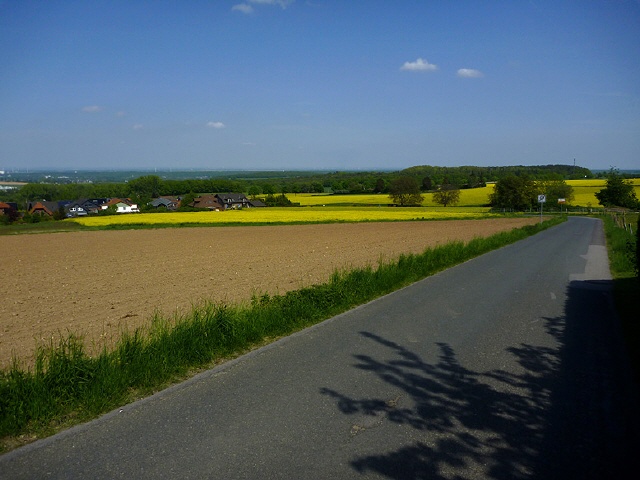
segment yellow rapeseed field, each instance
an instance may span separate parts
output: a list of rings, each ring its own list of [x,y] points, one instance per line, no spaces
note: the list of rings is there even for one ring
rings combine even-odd
[[[486,218],[500,214],[489,214],[488,197],[493,191],[493,183],[482,188],[461,190],[460,201],[455,207],[441,207],[433,202],[432,194],[425,194],[422,207],[401,208],[388,206],[391,202],[387,194],[349,195],[309,194],[288,194],[291,201],[301,204],[301,208],[256,208],[218,212],[195,212],[151,213],[78,218],[70,220],[86,226],[95,227],[176,224],[209,224],[213,225],[240,224],[315,223],[377,221],[391,221]],[[575,206],[599,206],[594,194],[605,186],[605,180],[569,180],[567,183],[574,188],[575,198],[571,204]],[[633,180],[636,193],[640,199],[640,179]]]
[[[583,180],[577,180],[567,181],[567,183],[573,187],[574,195],[574,199],[570,204],[584,206],[599,206],[599,203],[594,194],[605,187],[605,180],[595,179],[589,181]]]
[[[219,225],[232,224],[307,223],[353,222],[374,221],[401,221],[427,219],[463,219],[486,218],[500,215],[489,214],[483,209],[478,209],[474,212],[469,209],[441,208],[437,209],[433,208],[357,207],[334,207],[311,207],[303,208],[287,207],[255,208],[217,212],[195,212],[149,213],[77,218],[69,221],[73,221],[89,227],[103,227],[115,225],[205,224]]]
[[[318,194],[289,194],[291,200],[305,206],[345,204],[358,205],[387,205],[392,202],[387,194],[344,195]],[[573,187],[575,199],[570,204],[576,206],[600,206],[594,194],[606,186],[606,179],[585,179],[583,180],[568,180],[567,183]],[[489,201],[489,196],[494,190],[494,184],[488,184],[486,187],[460,190],[460,200],[456,207],[479,207],[486,206]],[[428,207],[438,206],[433,201],[432,193],[425,193],[422,205]],[[640,178],[631,180],[637,195],[640,199]]]
[[[334,205],[339,204],[377,206],[385,206],[393,203],[388,194],[356,194],[348,195],[340,194],[336,195],[328,194],[287,194],[291,201],[298,203],[302,206]],[[487,205],[489,196],[493,191],[493,185],[489,185],[485,187],[473,189],[464,189],[460,191],[460,200],[456,207],[482,207]],[[438,206],[433,200],[433,193],[423,194],[424,200],[421,206]]]
[[[584,180],[570,180],[566,182],[573,187],[575,198],[572,203],[573,205],[586,206],[600,206],[595,194],[606,186],[606,180],[602,179],[586,179]],[[640,178],[635,179],[631,179],[637,197],[640,198]]]

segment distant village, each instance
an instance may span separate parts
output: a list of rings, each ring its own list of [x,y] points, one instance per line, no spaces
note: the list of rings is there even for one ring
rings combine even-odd
[[[74,200],[46,201],[32,201],[27,204],[26,213],[31,216],[40,216],[58,219],[80,217],[98,214],[131,214],[140,212],[139,205],[127,198],[86,198]],[[154,199],[147,204],[146,211],[152,210],[163,211],[175,211],[182,207],[188,207],[199,210],[220,211],[235,209],[266,207],[265,203],[258,199],[250,199],[240,193],[219,193],[221,194],[201,195],[190,199],[177,196],[162,196]],[[0,215],[15,216],[19,210],[16,202],[0,202]],[[190,202],[183,206],[183,199]]]

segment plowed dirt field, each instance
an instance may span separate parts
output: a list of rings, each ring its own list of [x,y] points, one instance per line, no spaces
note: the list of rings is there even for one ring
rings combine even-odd
[[[74,333],[82,336],[90,349],[116,339],[122,328],[134,328],[147,323],[156,310],[167,316],[186,311],[194,304],[206,299],[224,302],[247,302],[253,294],[267,293],[275,294],[326,281],[335,270],[377,264],[381,259],[391,260],[403,253],[419,253],[427,247],[455,240],[466,240],[538,222],[535,218],[454,221],[307,225],[293,226],[226,227],[84,232],[0,236],[0,269],[4,291],[0,307],[0,369],[8,366],[13,355],[30,364],[36,344]]]

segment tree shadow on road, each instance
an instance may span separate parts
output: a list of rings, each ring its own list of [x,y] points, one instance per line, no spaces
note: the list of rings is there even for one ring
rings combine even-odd
[[[494,478],[498,479],[545,478],[624,478],[630,467],[628,454],[637,443],[636,424],[629,421],[629,405],[633,405],[632,393],[626,391],[625,379],[612,372],[619,359],[609,351],[618,344],[610,330],[610,318],[583,322],[585,308],[602,308],[594,293],[574,283],[568,289],[565,317],[544,319],[546,333],[556,340],[553,347],[524,343],[505,349],[514,362],[516,374],[503,370],[478,371],[460,363],[451,345],[437,342],[438,360],[430,364],[405,347],[371,332],[361,332],[362,336],[387,349],[386,361],[363,355],[355,355],[355,368],[373,373],[397,392],[397,398],[352,398],[331,388],[323,388],[321,392],[335,399],[341,413],[366,420],[353,424],[351,435],[358,435],[376,423],[389,422],[405,427],[407,441],[398,450],[360,456],[351,460],[352,469],[362,474],[373,473],[395,479]],[[624,395],[624,401],[619,402],[614,395]]]

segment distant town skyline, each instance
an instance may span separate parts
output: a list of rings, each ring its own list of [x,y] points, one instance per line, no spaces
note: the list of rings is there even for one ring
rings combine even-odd
[[[272,0],[168,2],[72,1],[29,1],[0,3],[0,170],[24,169],[48,170],[398,170],[417,165],[462,166],[573,164],[595,170],[640,169],[640,2],[634,0],[577,2],[544,0],[431,2],[401,1],[342,2],[333,0]]]

